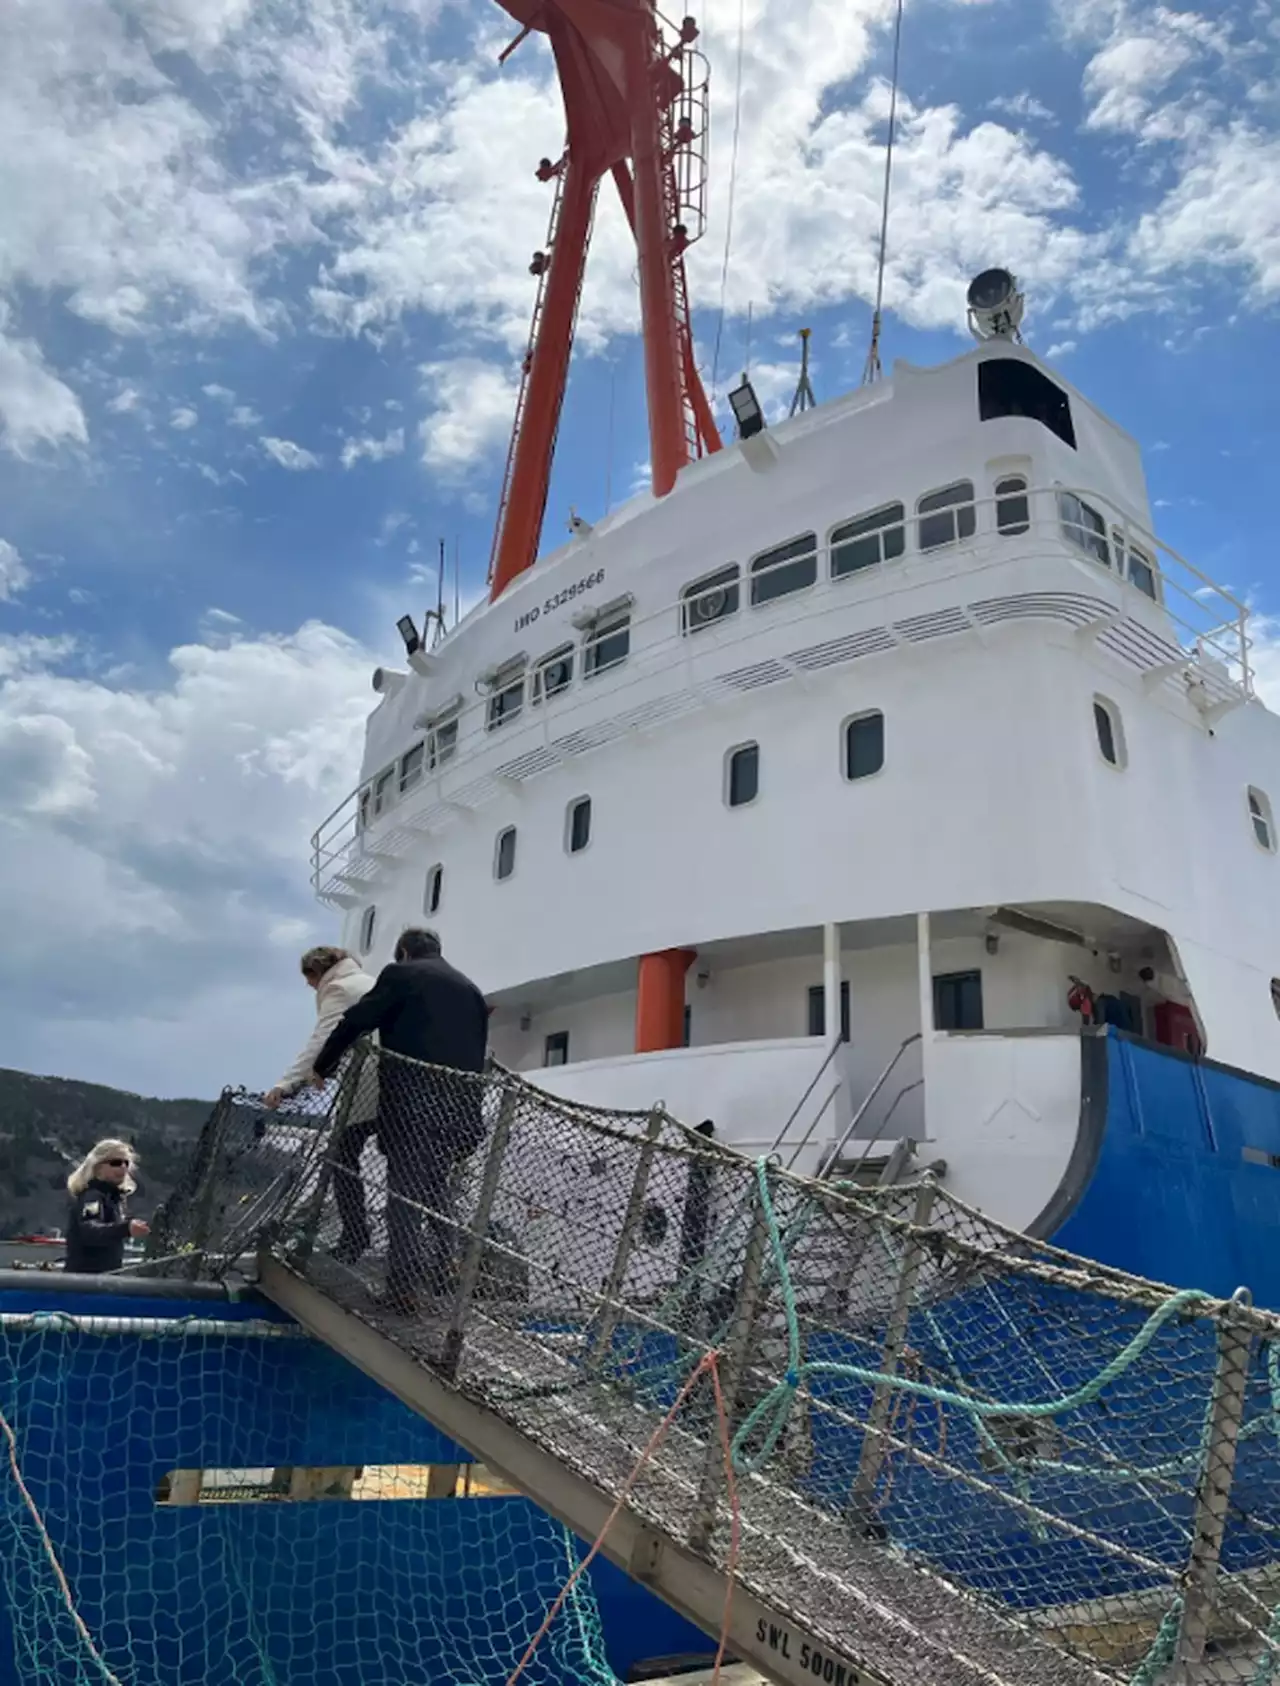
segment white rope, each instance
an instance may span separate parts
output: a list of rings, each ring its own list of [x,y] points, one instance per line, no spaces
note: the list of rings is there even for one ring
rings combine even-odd
[[[891,198],[893,152],[896,133],[896,112],[898,93],[903,0],[898,0],[895,19],[890,111],[886,151],[875,305],[873,314],[871,342],[861,384],[870,384],[882,375],[879,346],[887,249],[887,235]]]
[[[719,310],[713,354],[710,401],[715,404],[719,360],[726,308],[727,284],[731,253],[740,135],[745,32],[745,0],[739,0],[737,42],[734,114],[729,185],[727,199],[727,214],[721,276]]]

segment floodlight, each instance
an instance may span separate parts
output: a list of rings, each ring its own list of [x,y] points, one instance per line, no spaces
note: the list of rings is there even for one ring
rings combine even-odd
[[[1025,300],[1012,273],[1002,268],[992,268],[981,273],[970,284],[967,295],[968,324],[975,338],[981,340],[996,338],[1014,339],[1019,337],[1019,329],[1025,309]]]
[[[744,376],[740,385],[728,393],[728,400],[736,420],[740,439],[748,439],[763,431],[766,424],[762,409],[750,381]]]

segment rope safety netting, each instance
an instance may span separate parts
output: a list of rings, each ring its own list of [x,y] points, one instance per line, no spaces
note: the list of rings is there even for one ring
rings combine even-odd
[[[339,1084],[297,1115],[266,1114],[252,1096],[224,1094],[153,1237],[154,1272],[207,1277],[249,1273],[261,1247],[661,1532],[721,1567],[828,1647],[893,1686],[1185,1681],[1267,1686],[1280,1679],[1280,1322],[1246,1305],[1139,1281],[1001,1229],[930,1182],[874,1191],[797,1178],[712,1145],[663,1113],[621,1114],[571,1105],[500,1069],[472,1079],[364,1049]]]

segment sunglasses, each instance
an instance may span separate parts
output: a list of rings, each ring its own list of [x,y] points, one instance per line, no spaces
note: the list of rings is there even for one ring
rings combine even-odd
[[[100,1163],[107,1166],[115,1168],[127,1167],[129,1163],[129,1159],[122,1157],[114,1157],[101,1161]]]

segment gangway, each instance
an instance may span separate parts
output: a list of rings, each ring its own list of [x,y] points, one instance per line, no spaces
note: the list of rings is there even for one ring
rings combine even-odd
[[[998,1228],[931,1180],[874,1190],[798,1178],[710,1143],[664,1113],[611,1114],[562,1102],[500,1068],[472,1079],[367,1050],[310,1129],[276,1122],[245,1095],[225,1095],[158,1229],[156,1269],[226,1277],[241,1271],[302,1325],[711,1635],[742,1665],[783,1686],[1209,1686],[1269,1686],[1280,1674],[1280,1320],[1247,1304],[1145,1283]],[[483,1120],[486,1135],[444,1200],[416,1215],[454,1237],[448,1291],[407,1317],[381,1295],[388,1195],[380,1156],[369,1153],[362,1172],[375,1196],[372,1249],[354,1266],[332,1256],[334,1145],[374,1081],[384,1115],[416,1119],[425,1142],[460,1117]]]

